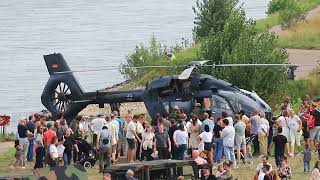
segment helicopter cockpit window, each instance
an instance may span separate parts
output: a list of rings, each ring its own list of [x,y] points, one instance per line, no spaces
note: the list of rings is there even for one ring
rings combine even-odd
[[[229,107],[228,103],[224,98],[214,95],[213,97],[212,95],[212,99],[211,103],[212,102],[211,104],[213,108],[218,108],[222,109],[231,110],[230,105]]]

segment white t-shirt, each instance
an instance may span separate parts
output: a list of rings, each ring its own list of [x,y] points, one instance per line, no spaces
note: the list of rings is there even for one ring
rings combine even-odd
[[[186,131],[176,130],[173,135],[173,138],[174,136],[178,145],[187,144],[188,134]]]
[[[311,173],[310,180],[320,180],[320,173],[318,168],[314,168],[316,169],[313,169]]]
[[[104,118],[95,118],[97,119],[93,119],[91,123],[92,123],[92,128],[93,134],[99,135],[102,130],[103,125],[107,122],[106,121]]]
[[[289,134],[289,126],[288,128],[289,119],[288,117],[280,116],[277,121],[279,121],[280,126],[282,126],[282,134],[286,136],[286,138]]]
[[[132,120],[128,123],[127,127],[126,138],[131,139],[135,139],[135,135],[134,134],[136,131],[136,125]]]
[[[155,138],[155,134],[151,132],[152,133],[143,133],[142,136],[142,140],[144,141],[143,144],[143,149],[146,150],[148,149],[146,148],[152,149],[153,143],[153,139]]]
[[[187,129],[189,129],[190,124],[191,126],[192,120],[190,120],[186,123],[185,127],[185,131]],[[202,124],[202,123],[198,118],[197,123],[198,124],[200,125],[201,128]]]
[[[213,133],[211,132],[202,132],[199,136],[202,140],[203,142],[207,143],[211,143],[213,138]]]
[[[136,123],[136,130],[137,134],[142,134],[144,131],[144,129],[142,125],[138,120]]]
[[[49,148],[49,153],[52,157],[57,158],[58,158],[58,150],[56,146],[52,144],[51,144]]]
[[[298,116],[294,115],[293,117],[289,119],[288,123],[290,130],[297,131],[299,129],[301,120],[300,119]]]
[[[263,180],[265,175],[265,172],[264,174],[262,169],[263,167],[263,163],[259,163],[256,169],[258,171],[259,170],[258,180]],[[270,171],[272,171],[272,165],[269,163],[266,164],[270,165]]]
[[[229,126],[229,125],[225,127],[222,131],[221,137],[223,140],[223,145],[227,147],[234,147],[235,131],[234,127],[233,126]]]
[[[259,122],[258,129],[258,133],[266,132],[267,134],[267,136],[270,128],[268,120],[267,120],[264,118],[259,119],[262,121]]]

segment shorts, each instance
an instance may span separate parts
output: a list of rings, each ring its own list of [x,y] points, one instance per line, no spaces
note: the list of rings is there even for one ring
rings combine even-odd
[[[213,146],[213,144],[212,143],[208,143],[204,142],[204,150],[208,151],[212,150]]]
[[[235,148],[237,149],[241,148],[245,148],[246,143],[245,136],[235,136]]]
[[[309,138],[309,132],[307,130],[303,130],[303,136],[305,140]]]
[[[128,148],[131,149],[135,149],[135,139],[131,139],[127,138]]]
[[[315,126],[315,127],[309,130],[309,136],[310,140],[319,140],[319,134],[320,126]]]

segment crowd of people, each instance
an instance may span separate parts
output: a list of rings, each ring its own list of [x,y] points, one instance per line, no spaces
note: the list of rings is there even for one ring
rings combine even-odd
[[[222,113],[221,117],[215,118],[208,112],[199,115],[199,112],[187,114],[181,111],[177,105],[170,114],[156,114],[150,123],[146,119],[145,114],[134,114],[130,111],[121,118],[116,110],[109,115],[105,114],[98,114],[91,122],[79,115],[68,124],[62,113],[58,114],[57,119],[52,123],[46,123],[47,118],[33,115],[28,118],[21,118],[17,129],[18,139],[15,143],[16,153],[16,161],[13,166],[25,167],[29,165],[29,162],[35,160],[34,168],[41,168],[46,166],[55,167],[62,163],[66,165],[79,161],[84,155],[88,156],[91,150],[96,153],[99,161],[99,171],[103,172],[104,167],[118,163],[121,156],[126,158],[128,163],[139,161],[150,161],[156,159],[172,159],[183,160],[189,158],[193,159],[196,164],[202,167],[199,171],[198,177],[204,179],[235,179],[233,170],[244,164],[253,164],[253,156],[260,156],[262,162],[257,166],[255,179],[261,180],[292,179],[292,168],[287,163],[287,158],[299,153],[303,155],[304,172],[310,172],[311,155],[315,151],[320,154],[320,146],[318,146],[320,125],[320,111],[316,108],[316,104],[306,96],[299,112],[295,113],[287,95],[281,104],[279,117],[267,118],[264,112],[256,111],[250,114],[240,111],[233,117],[226,112]],[[320,180],[319,161],[316,161],[315,166],[311,174],[311,179]],[[274,147],[275,163],[277,167],[273,168],[269,162],[270,150]],[[302,136],[305,143],[305,149],[301,148]],[[217,173],[213,174],[213,169],[217,169]]]

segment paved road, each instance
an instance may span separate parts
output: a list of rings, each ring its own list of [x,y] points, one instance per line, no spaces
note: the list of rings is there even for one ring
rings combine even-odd
[[[318,66],[319,66],[316,61],[319,60],[320,60],[320,50],[313,50],[295,49],[287,49],[287,50],[289,54],[289,62],[291,62],[293,64],[311,64],[315,66],[302,66],[298,67],[297,71],[295,72],[296,76],[297,79],[301,79],[307,77],[312,70]]]

